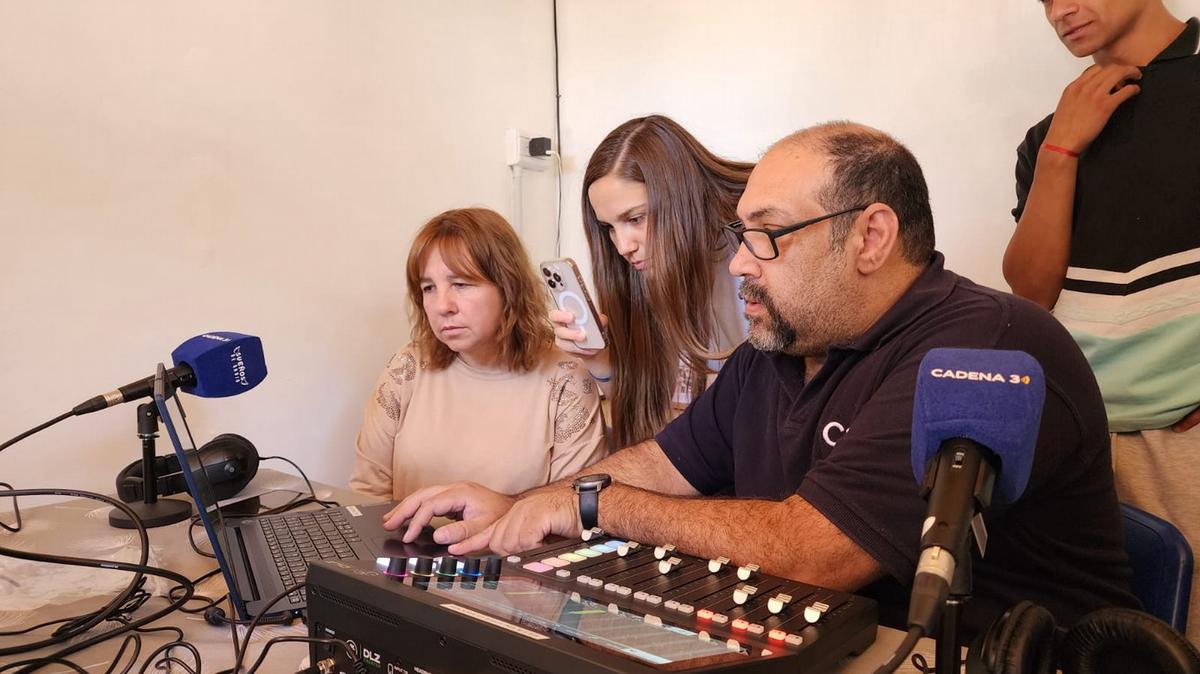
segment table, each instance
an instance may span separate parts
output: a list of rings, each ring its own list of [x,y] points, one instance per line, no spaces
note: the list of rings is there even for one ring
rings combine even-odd
[[[92,611],[107,602],[128,582],[128,573],[38,564],[0,557],[0,632]],[[89,557],[123,555],[120,560],[134,562],[138,553],[136,532],[110,528],[107,523],[108,505],[92,500],[74,500],[23,508],[24,530],[15,534],[0,530],[0,545],[31,551]],[[175,612],[149,626],[178,626],[201,652],[204,673],[232,667],[234,656],[230,628],[208,625],[201,615]],[[188,545],[186,521],[150,530],[151,563],[196,578],[216,568],[215,560],[197,555]],[[869,674],[889,659],[904,634],[891,628],[879,628],[875,643],[860,657],[846,659],[837,670],[842,674]],[[275,645],[259,671],[265,674],[294,674],[308,657],[306,643],[283,643]],[[71,655],[69,659],[90,672],[105,672],[123,640],[119,637]],[[257,657],[264,642],[277,635],[307,636],[306,628],[299,620],[292,627],[268,626],[256,628],[245,662],[247,666]],[[367,499],[349,491],[316,484],[318,496],[345,504],[362,503]],[[219,574],[197,586],[196,594],[217,598],[225,593],[223,577]],[[141,658],[134,673],[151,650],[171,640],[167,635],[144,634]],[[0,664],[45,655],[60,647],[0,658]],[[134,614],[139,617],[165,605],[166,599],[158,595]],[[28,635],[17,637],[0,637],[0,648],[35,640]],[[935,644],[926,638],[917,648],[932,663]],[[73,671],[61,665],[50,665],[39,671],[54,674]],[[159,594],[174,583],[168,580],[148,579],[148,583],[158,583]],[[907,662],[897,671],[911,673],[918,671]],[[38,604],[34,597],[52,597],[54,601]],[[176,654],[190,664],[190,655],[178,650]],[[197,528],[196,538],[204,545],[203,529]],[[38,639],[48,636],[49,629],[36,632]]]

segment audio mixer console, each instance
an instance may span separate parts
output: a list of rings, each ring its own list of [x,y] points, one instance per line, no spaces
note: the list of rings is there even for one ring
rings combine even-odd
[[[323,561],[312,564],[307,577],[308,621],[311,637],[335,637],[350,643],[369,671],[385,674],[444,674],[454,672],[507,672],[513,674],[617,672],[815,672],[829,670],[845,656],[863,651],[876,638],[877,606],[873,600],[764,574],[751,564],[739,566],[724,558],[704,561],[667,546],[649,546],[615,539],[596,531],[589,541],[563,539],[509,558],[396,557],[367,561]],[[310,652],[311,662],[333,661],[333,671],[352,672],[343,654],[333,646],[313,645]]]

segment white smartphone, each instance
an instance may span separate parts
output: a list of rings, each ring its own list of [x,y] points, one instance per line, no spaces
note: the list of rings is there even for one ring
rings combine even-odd
[[[545,261],[540,264],[541,272],[557,307],[569,312],[575,316],[574,326],[585,331],[585,340],[575,342],[579,347],[589,349],[600,349],[606,347],[602,326],[598,318],[598,314],[588,292],[575,262],[569,258]]]

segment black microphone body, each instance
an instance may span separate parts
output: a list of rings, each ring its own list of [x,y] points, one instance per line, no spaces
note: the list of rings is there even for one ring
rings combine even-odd
[[[971,554],[968,540],[974,516],[990,505],[997,472],[998,458],[990,449],[968,438],[951,438],[944,441],[938,451],[930,461],[922,491],[929,503],[922,530],[920,558],[918,562],[908,620],[910,626],[920,626],[929,634],[940,608],[948,597],[957,567],[967,561],[958,557]]]
[[[151,396],[153,391],[154,376],[150,376],[119,387],[113,391],[91,398],[76,406],[72,410],[72,414],[76,416],[102,410],[123,403]],[[165,371],[165,378],[168,386],[176,388],[196,385],[196,379],[195,374],[191,366],[186,363],[182,363]]]

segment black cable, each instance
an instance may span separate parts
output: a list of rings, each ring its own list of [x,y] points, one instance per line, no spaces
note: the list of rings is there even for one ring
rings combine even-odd
[[[256,660],[245,674],[254,674],[262,663],[271,647],[276,643],[301,642],[312,644],[320,644],[327,645],[336,644],[342,647],[352,663],[352,667],[357,674],[366,674],[366,669],[361,660],[351,650],[348,644],[340,639],[291,636],[280,636],[268,640]]]
[[[195,591],[188,578],[173,571],[145,565],[149,549],[146,530],[135,512],[126,504],[110,497],[86,491],[67,489],[28,489],[0,492],[0,496],[74,496],[100,501],[119,509],[134,522],[142,542],[141,563],[137,564],[35,553],[0,547],[0,555],[33,561],[126,571],[136,574],[128,589],[107,606],[112,607],[123,606],[146,574],[167,578],[185,586],[185,595],[164,608],[136,620],[132,620],[113,630],[77,641],[47,656],[1,666],[0,672],[22,665],[21,673],[31,672],[48,664],[61,661],[66,656],[107,640],[138,629],[171,613],[187,602]],[[19,653],[64,641],[63,637],[55,637],[47,643],[40,643],[36,646],[29,644],[0,650],[0,655]],[[87,629],[107,618],[107,614],[98,612],[96,620]]]
[[[185,635],[183,630],[181,628],[174,626],[161,626],[163,627],[149,628],[142,628],[144,627],[135,628],[135,632],[142,634],[154,633],[167,631],[174,632],[176,635],[175,641],[183,641]]]
[[[175,662],[194,674],[202,669],[201,658],[199,651],[194,645],[185,641],[177,640],[164,644],[148,655],[145,662],[137,674],[144,674],[148,667],[155,662],[155,658],[160,654],[166,652],[166,657],[158,661]],[[185,665],[177,658],[171,656],[169,652],[171,648],[184,648],[188,650],[194,659],[195,667],[193,670]]]
[[[88,630],[103,621],[119,607],[124,605],[139,588],[143,578],[142,573],[138,572],[131,580],[128,586],[110,602],[81,622],[76,623],[68,630],[64,632],[57,631],[51,638],[16,647],[0,648],[0,656],[22,653],[65,642],[69,639]],[[141,549],[138,566],[146,568],[149,554],[149,540],[145,527],[129,507],[122,503],[108,497],[93,493],[67,489],[26,489],[0,492],[0,496],[80,496],[113,504],[132,515],[131,519],[138,532]],[[79,564],[80,558],[58,558],[54,556],[21,551],[0,546],[0,555],[35,561],[48,561],[55,564],[54,559],[67,559],[72,561],[63,563],[100,568],[112,568],[104,566],[105,562],[98,560],[81,560],[87,563]]]
[[[558,184],[557,194],[555,256],[561,258],[562,212],[562,148],[561,121],[561,91],[559,79],[560,61],[558,35],[557,0],[553,0],[552,5],[553,37],[554,69],[555,95],[555,144],[559,159],[556,172]]]
[[[45,622],[40,624],[18,630],[8,631],[0,631],[0,637],[21,635],[52,625],[69,622],[76,618],[68,617]]]
[[[132,667],[137,661],[141,650],[142,644],[141,636],[137,632],[133,632],[126,635],[120,647],[110,663],[109,668],[105,670],[105,674],[113,674],[125,651],[131,642],[135,645],[130,660],[120,674],[127,674]]]
[[[891,659],[886,663],[875,670],[874,674],[890,674],[896,671],[906,658],[913,650],[920,639],[923,635],[923,631],[918,625],[910,628]]]
[[[58,423],[74,415],[74,411],[68,411],[59,416],[22,433],[5,442],[0,445],[0,451],[32,435]]]
[[[49,656],[35,660],[30,660],[13,663],[0,667],[0,671],[4,671],[11,668],[29,663],[38,662],[38,667],[54,664],[64,665],[81,674],[89,674],[86,670],[74,662],[58,657]],[[32,670],[23,670],[26,671],[34,671]]]
[[[290,594],[298,591],[305,586],[301,581],[286,588],[263,607],[250,623],[246,630],[243,641],[239,643],[237,639],[236,626],[231,622],[231,629],[234,636],[236,657],[234,667],[229,670],[223,670],[223,674],[231,674],[240,672],[245,653],[248,648],[253,630],[257,627],[266,616],[268,611]]]
[[[135,612],[151,598],[151,594],[144,589],[145,581],[144,578],[138,583],[135,591],[126,602],[111,612],[105,615],[105,620],[111,620],[121,622],[127,622],[130,617]],[[78,616],[72,619],[66,620],[64,625],[52,632],[52,636],[72,635],[79,633],[78,626],[94,618],[99,611]]]
[[[200,522],[199,515],[193,515],[192,514],[187,533],[187,537],[190,545],[194,552],[200,556],[214,559],[217,557],[213,553],[202,551],[198,546],[194,538],[193,533],[195,529]]]
[[[15,525],[10,525],[0,521],[0,527],[10,532],[15,533],[19,532],[22,527],[22,520],[17,499],[14,495],[13,500],[13,507],[16,521]],[[9,490],[13,489],[12,485],[4,482],[0,482],[0,486],[2,486]]]
[[[174,656],[167,656],[156,663],[156,669],[165,669],[169,670],[171,664],[177,665],[189,674],[199,674],[199,670],[193,668],[184,661]],[[167,665],[167,667],[162,667],[163,663]]]
[[[282,456],[262,456],[259,461],[274,460],[279,460],[287,462],[291,465],[298,471],[305,482],[308,488],[313,502],[317,503],[325,507],[330,507],[330,505],[340,505],[333,501],[324,501],[318,498],[311,482],[300,466],[290,459]]]
[[[209,608],[223,602],[229,596],[227,594],[215,599],[206,596],[193,594],[191,601],[202,601],[207,603],[197,608],[181,607],[179,612],[189,614],[197,614],[202,613]],[[193,585],[197,585],[221,572],[219,567],[206,573],[191,581]],[[184,586],[177,585],[170,588],[167,593],[167,598],[174,601],[176,593],[184,589]]]

